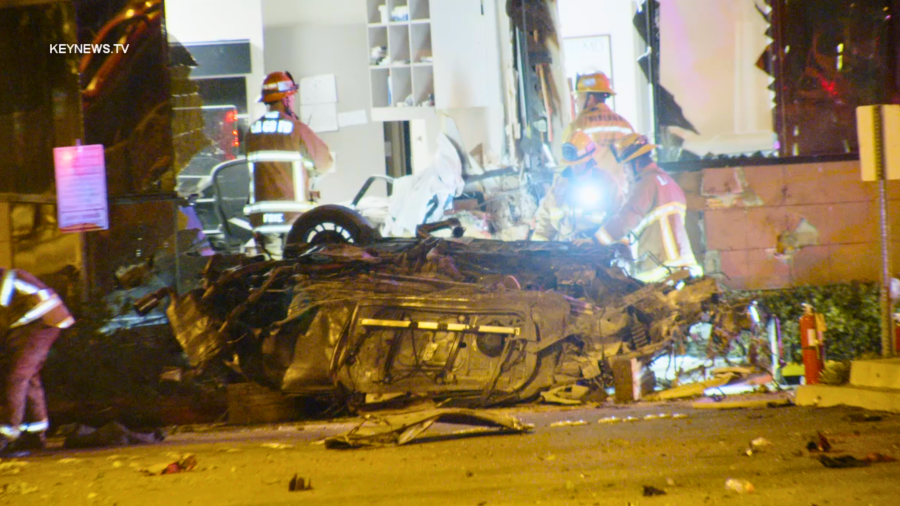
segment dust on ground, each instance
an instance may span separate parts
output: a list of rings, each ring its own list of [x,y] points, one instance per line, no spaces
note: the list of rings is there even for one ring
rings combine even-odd
[[[851,454],[861,459],[872,452],[900,458],[900,415],[879,413],[880,417],[859,417],[860,410],[848,408],[821,409],[794,407],[728,410],[692,409],[689,402],[637,404],[626,408],[610,405],[570,408],[530,406],[504,410],[535,426],[531,433],[522,435],[453,435],[459,426],[438,425],[407,446],[351,450],[328,450],[321,439],[351,429],[358,419],[239,428],[229,427],[181,428],[160,445],[85,451],[51,450],[29,457],[0,463],[0,504],[117,505],[352,505],[356,504],[395,505],[698,505],[719,504],[754,505],[896,505],[900,496],[900,462],[889,462],[851,469],[827,469],[805,448],[820,430],[833,445],[831,455]],[[191,471],[151,477],[142,471],[179,460],[192,453],[198,463]],[[727,479],[751,482],[753,493],[740,494],[725,487]],[[288,491],[294,476],[309,482],[311,490]],[[666,494],[644,496],[645,485]],[[765,441],[752,452],[746,451],[758,437]]]

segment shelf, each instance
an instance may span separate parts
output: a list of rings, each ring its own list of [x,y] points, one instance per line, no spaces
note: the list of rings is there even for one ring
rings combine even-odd
[[[390,73],[389,68],[378,68],[370,71],[370,76],[372,99],[372,103],[373,107],[388,107],[390,104],[390,90],[389,85]]]
[[[421,24],[410,24],[410,39],[411,61],[414,63],[421,63],[421,58],[429,57],[433,57],[431,28],[430,25],[425,23]]]
[[[385,9],[388,9],[387,0],[367,0],[367,19],[368,23],[373,24],[380,23],[382,18],[380,9],[378,8],[383,5]]]
[[[436,117],[435,108],[429,105],[418,105],[426,102],[435,95],[435,71],[433,58],[431,12],[431,0],[367,0],[370,61],[369,69],[371,88],[372,121],[404,121]],[[386,46],[390,65],[373,65],[371,57],[372,49]],[[396,21],[390,19],[397,7],[407,7],[409,19]],[[432,60],[422,62],[420,58],[428,58]],[[407,105],[407,99],[414,105]]]
[[[412,81],[413,85],[413,96],[417,107],[424,107],[419,105],[428,100],[430,96],[434,97],[434,74],[433,69],[429,66],[420,66],[413,69]]]
[[[408,67],[404,68],[401,67],[397,68],[392,68],[390,73],[391,95],[391,107],[405,102],[407,98],[413,95],[411,69]]]
[[[409,0],[409,13],[411,21],[426,20],[430,19],[430,0]]]
[[[388,52],[392,62],[398,61],[411,60],[410,55],[410,32],[406,23],[400,26],[391,26],[388,30],[389,37],[388,46]]]

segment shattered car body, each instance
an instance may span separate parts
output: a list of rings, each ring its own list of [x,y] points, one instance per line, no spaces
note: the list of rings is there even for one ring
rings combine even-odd
[[[201,368],[226,364],[249,379],[289,394],[323,396],[356,402],[368,395],[383,398],[401,395],[447,401],[459,406],[485,406],[531,400],[547,389],[577,382],[605,386],[612,359],[651,359],[684,335],[687,327],[717,309],[718,286],[712,278],[687,279],[676,274],[668,283],[643,285],[613,266],[615,251],[604,247],[578,248],[566,243],[508,243],[484,240],[450,240],[430,238],[383,240],[365,248],[346,244],[288,246],[283,260],[214,256],[205,272],[205,287],[174,298],[166,313],[192,365]]]

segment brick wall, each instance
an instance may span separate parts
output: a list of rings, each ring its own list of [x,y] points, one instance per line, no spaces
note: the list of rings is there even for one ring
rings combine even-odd
[[[737,289],[762,289],[809,285],[821,285],[854,280],[871,281],[879,279],[880,265],[879,219],[876,183],[863,183],[860,179],[858,162],[846,162],[711,169],[677,176],[688,198],[690,229],[695,250],[703,260],[708,273],[721,272],[724,285]],[[900,273],[900,182],[890,182],[889,189],[892,235],[892,273]]]

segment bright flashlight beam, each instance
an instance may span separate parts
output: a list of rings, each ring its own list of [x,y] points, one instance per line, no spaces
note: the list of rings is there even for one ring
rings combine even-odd
[[[598,188],[591,185],[580,187],[578,193],[578,199],[580,203],[585,206],[591,206],[593,207],[600,203],[602,199],[602,194]]]

